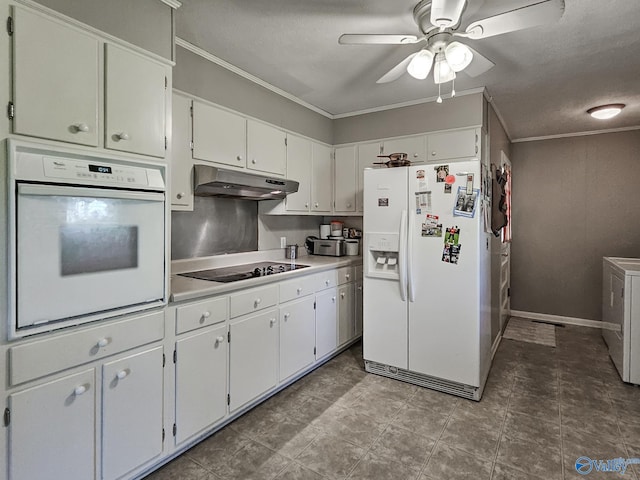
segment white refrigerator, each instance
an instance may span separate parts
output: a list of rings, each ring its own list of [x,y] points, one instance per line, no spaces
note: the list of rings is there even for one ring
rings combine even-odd
[[[491,362],[490,311],[490,234],[484,231],[485,188],[480,183],[489,183],[491,179],[481,178],[481,164],[477,158],[405,167],[369,169],[364,172],[364,260],[363,312],[364,318],[363,351],[367,371],[472,399],[480,400]]]

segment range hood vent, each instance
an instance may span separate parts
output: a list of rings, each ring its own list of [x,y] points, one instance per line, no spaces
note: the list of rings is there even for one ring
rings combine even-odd
[[[283,199],[288,194],[298,192],[299,182],[276,177],[270,177],[239,171],[227,170],[216,167],[204,165],[194,165],[194,179],[195,185],[194,192],[195,196],[213,196],[254,200],[262,200]]]

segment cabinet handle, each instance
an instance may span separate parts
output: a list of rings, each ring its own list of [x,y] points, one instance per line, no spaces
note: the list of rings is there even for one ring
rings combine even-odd
[[[435,156],[436,154],[435,150],[434,152],[433,150],[431,153],[432,156]]]
[[[305,203],[305,208],[308,208],[309,206],[309,204],[307,203]]]
[[[413,155],[415,159],[416,158],[419,156],[418,153],[414,153]]]
[[[332,302],[335,303],[336,299],[335,295],[333,298],[332,296]]]
[[[88,132],[89,130],[89,126],[85,123],[78,123],[73,125],[74,129],[76,133],[81,132]]]
[[[362,291],[363,289],[363,287],[362,286],[358,286],[357,289],[357,290]]]
[[[204,311],[206,312],[203,312],[202,316],[205,318],[209,318],[211,314],[209,311]]]
[[[255,298],[254,304],[254,308],[256,308],[260,305],[261,301],[261,298],[257,298],[256,300]]]
[[[251,160],[252,164],[256,164],[257,162],[257,161],[255,158]]]
[[[236,157],[237,161],[242,161],[243,159],[244,158],[240,155],[239,155]]]
[[[343,292],[342,291],[340,296],[343,300],[345,297],[345,293]]]
[[[300,287],[298,287],[297,289],[297,293],[299,296],[300,292],[301,294],[303,289]]]
[[[116,375],[117,379],[121,380],[125,378],[129,375],[130,371],[129,369],[123,369],[125,370],[118,371]]]
[[[106,337],[101,339],[97,342],[97,346],[101,348],[106,347],[111,341],[111,339]]]
[[[276,321],[276,319],[275,318],[271,318],[270,321],[270,326],[273,327],[275,325]]]
[[[125,132],[119,132],[121,133],[117,133],[116,136],[119,140],[129,140],[130,138],[129,134]]]
[[[350,274],[348,273],[346,274],[345,275],[345,279],[348,281],[350,278]]]
[[[180,192],[175,196],[179,199],[182,199],[185,195],[185,193],[184,192]]]
[[[74,390],[74,395],[78,396],[84,394],[87,390],[87,386],[85,385],[79,385],[81,386],[77,386]]]
[[[216,339],[216,344],[220,344],[224,342],[225,338],[222,336],[218,336]]]
[[[284,315],[284,319],[286,320],[290,317],[290,313],[285,313]]]
[[[351,203],[347,203],[346,206],[347,208],[351,208],[352,206],[352,204]]]
[[[327,279],[325,282],[326,286],[329,286],[330,284],[330,280]]]
[[[316,202],[314,205],[316,209],[317,208],[319,207],[319,203]]]

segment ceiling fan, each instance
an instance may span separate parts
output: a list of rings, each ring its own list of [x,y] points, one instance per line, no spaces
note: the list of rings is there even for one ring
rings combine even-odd
[[[426,79],[433,65],[434,81],[438,85],[455,79],[457,72],[463,71],[471,77],[476,77],[493,67],[494,63],[467,45],[454,40],[454,37],[476,40],[537,26],[558,20],[564,12],[564,0],[540,0],[531,4],[471,23],[463,31],[459,31],[461,24],[461,19],[467,4],[467,0],[421,0],[414,9],[413,17],[422,35],[372,34],[344,34],[340,36],[339,43],[345,45],[378,44],[417,44],[425,41],[427,46],[408,56],[379,79],[375,83],[386,83],[396,80],[406,71],[416,79]],[[439,94],[438,102],[442,100]]]

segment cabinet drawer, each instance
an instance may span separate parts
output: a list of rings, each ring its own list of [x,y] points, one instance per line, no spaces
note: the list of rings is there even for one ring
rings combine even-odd
[[[342,267],[337,270],[337,284],[340,285],[351,282],[355,280],[355,276],[353,271],[353,267],[349,266],[345,267]]]
[[[176,334],[187,332],[202,327],[222,322],[226,320],[228,316],[228,297],[222,297],[195,303],[176,308]]]
[[[162,339],[164,335],[164,311],[161,311],[109,324],[25,344],[10,348],[10,383],[15,385],[105,357]]]
[[[278,284],[272,286],[252,289],[230,296],[230,317],[233,318],[276,305],[278,302]]]
[[[328,271],[319,273],[315,275],[315,290],[318,291],[337,286],[337,270],[330,270]]]
[[[305,276],[303,277],[280,283],[280,303],[282,303],[314,293],[315,290],[316,280],[315,276]]]

